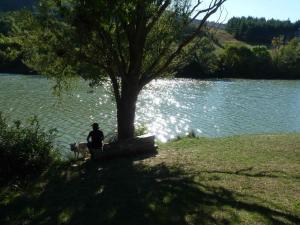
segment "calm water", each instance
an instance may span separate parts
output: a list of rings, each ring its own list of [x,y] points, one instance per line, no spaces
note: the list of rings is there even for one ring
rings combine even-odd
[[[245,80],[223,81],[166,80],[158,80],[148,85],[139,98],[136,124],[146,124],[151,132],[157,135],[158,139],[162,141],[184,134],[191,130],[195,130],[199,135],[213,137],[253,133],[262,133],[291,132],[300,131],[300,81],[251,81]],[[99,87],[93,90],[88,87],[87,83],[79,81],[73,90],[65,94],[60,99],[52,95],[53,82],[38,76],[0,75],[0,110],[13,119],[25,119],[34,114],[38,116],[42,126],[49,128],[57,128],[59,132],[58,144],[65,146],[74,141],[84,141],[92,122],[98,121],[105,133],[109,133],[115,129],[115,106],[112,102],[109,86]]]

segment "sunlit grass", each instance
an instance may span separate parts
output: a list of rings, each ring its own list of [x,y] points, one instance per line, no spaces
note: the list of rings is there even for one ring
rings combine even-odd
[[[285,135],[259,135],[212,139],[200,138],[185,138],[165,144],[159,145],[159,153],[154,157],[149,157],[130,159],[121,159],[103,163],[83,162],[61,164],[54,166],[38,180],[24,190],[16,187],[2,188],[0,194],[0,224],[134,224],[250,224],[300,224],[300,134],[289,134]]]

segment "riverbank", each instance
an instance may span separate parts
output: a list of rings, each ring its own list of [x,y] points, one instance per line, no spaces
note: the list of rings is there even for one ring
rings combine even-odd
[[[300,224],[300,134],[284,134],[282,135],[258,135],[211,139],[203,138],[186,138],[159,145],[159,154],[154,157],[116,160],[104,163],[88,162],[68,162],[54,166],[39,179],[24,190],[17,187],[2,188],[0,194],[0,224],[142,224],[252,224]]]

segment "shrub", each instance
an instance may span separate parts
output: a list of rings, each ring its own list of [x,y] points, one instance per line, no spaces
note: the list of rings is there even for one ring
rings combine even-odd
[[[262,46],[258,46],[253,48],[253,49],[246,46],[240,45],[230,45],[225,48],[224,52],[220,55],[220,66],[219,66],[221,74],[226,76],[237,77],[258,78],[265,77],[269,77],[272,73],[272,60],[271,56],[266,47]]]
[[[274,58],[274,63],[276,64],[277,72],[280,75],[285,78],[290,79],[299,79],[300,77],[300,43],[298,39],[294,37],[287,45],[283,46],[281,46],[276,53],[275,51],[273,56]]]
[[[139,124],[135,129],[135,137],[144,135],[148,133],[148,129],[146,125],[144,124]]]
[[[40,127],[39,123],[36,117],[31,118],[24,126],[20,121],[15,121],[12,126],[8,125],[6,118],[0,112],[0,174],[1,178],[0,183],[12,180],[24,181],[40,174],[56,159],[59,157],[53,146],[56,130],[43,131]]]

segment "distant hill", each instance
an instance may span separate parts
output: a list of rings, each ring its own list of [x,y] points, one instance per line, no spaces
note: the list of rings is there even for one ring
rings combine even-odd
[[[19,10],[25,8],[33,8],[31,7],[35,4],[36,0],[0,0],[0,12],[12,11]]]

